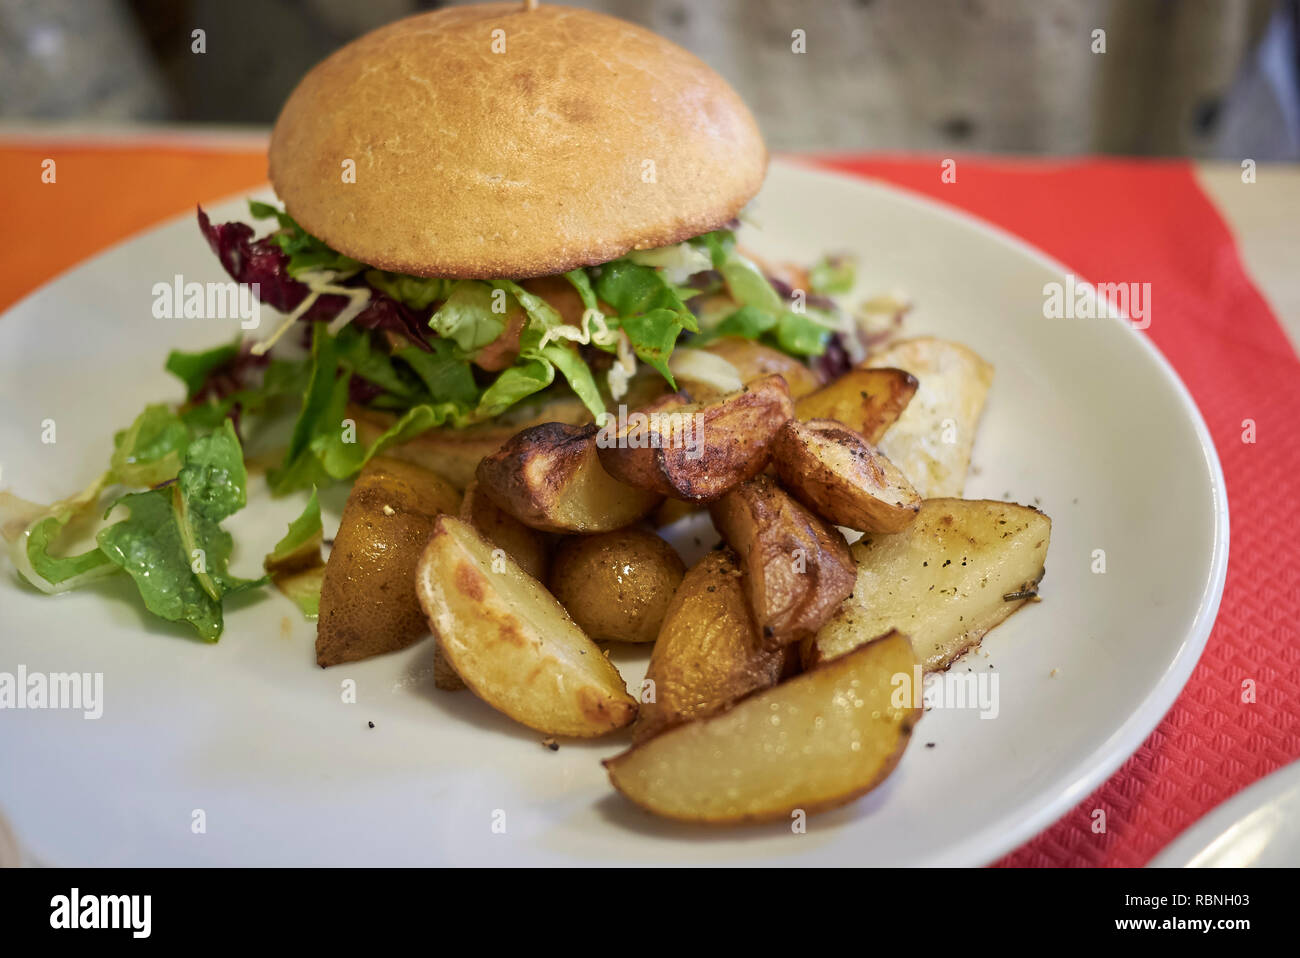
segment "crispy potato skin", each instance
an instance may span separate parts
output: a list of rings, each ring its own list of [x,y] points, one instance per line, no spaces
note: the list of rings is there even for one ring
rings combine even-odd
[[[445,691],[455,691],[464,690],[466,686],[448,659],[440,644],[436,640],[433,644],[433,675],[435,688]]]
[[[461,519],[469,523],[517,562],[526,573],[540,580],[546,579],[548,566],[548,548],[543,534],[525,525],[501,508],[480,490],[476,479],[466,487],[459,514]]]
[[[668,728],[604,763],[615,788],[646,811],[677,821],[715,825],[736,825],[788,820],[795,808],[811,814],[839,807],[867,793],[885,780],[897,765],[923,712],[918,688],[911,702],[895,705],[896,676],[913,676],[917,660],[906,637],[893,631],[815,669],[740,700],[720,713]]]
[[[890,535],[869,534],[851,547],[857,563],[857,581],[851,595],[815,637],[801,645],[804,664],[811,667],[855,648],[864,638],[891,628],[907,628],[916,654],[926,671],[946,670],[959,656],[978,645],[985,634],[1023,606],[1027,600],[1005,597],[1035,591],[1043,576],[1052,520],[1034,508],[988,500],[926,499],[915,522],[904,531]]]
[[[557,549],[549,581],[551,591],[578,624],[592,639],[638,643],[654,642],[673,596],[686,571],[680,557],[668,543],[649,530],[633,527],[608,533],[570,537]]]
[[[918,382],[912,374],[900,369],[859,367],[851,370],[817,390],[796,400],[796,415],[799,420],[833,419],[862,434],[874,446],[904,411],[918,388]]]
[[[603,432],[598,444],[599,459],[611,475],[630,486],[692,502],[711,502],[764,469],[769,459],[771,442],[782,424],[793,416],[793,405],[784,378],[772,374],[751,382],[745,389],[707,402],[671,406],[668,410],[674,417],[670,422],[644,427],[630,421],[622,432],[613,429]],[[675,435],[674,424],[685,424]]]
[[[456,517],[439,516],[413,579],[420,603],[445,659],[445,663],[476,696],[516,721],[545,734],[594,738],[628,725],[636,718],[637,705],[615,667],[577,626],[550,593],[506,555],[502,561],[493,544],[470,525]]]
[[[896,466],[864,440],[861,434],[835,420],[821,419],[805,422],[794,420],[786,423],[778,434],[773,446],[773,458],[780,480],[802,503],[817,514],[838,525],[865,532],[893,533],[906,528],[915,518],[921,507],[921,498]]]
[[[501,508],[527,526],[545,531],[591,533],[612,531],[644,517],[662,500],[660,495],[624,485],[604,470],[596,447],[597,427],[546,423],[523,430],[492,455],[480,462],[476,473],[480,491]]]
[[[408,647],[428,632],[414,588],[414,572],[438,514],[458,510],[460,495],[441,477],[408,462],[377,456],[362,470],[348,498],[323,577],[316,640],[317,661],[322,668]]]
[[[914,374],[920,383],[914,397],[879,442],[879,449],[900,469],[924,499],[962,496],[979,420],[995,373],[992,366],[972,350],[961,344],[927,336],[898,342],[880,352],[871,354],[864,365],[871,368],[886,367],[904,369]],[[954,442],[939,441],[946,427],[955,427]]]
[[[643,741],[669,726],[715,714],[735,700],[779,681],[787,665],[785,651],[765,647],[745,596],[737,558],[729,548],[709,553],[687,572],[672,597],[655,644],[645,679],[654,682],[655,701],[643,702],[634,731],[635,741]]]
[[[709,508],[715,526],[739,557],[750,607],[765,644],[772,648],[788,645],[815,635],[852,591],[857,572],[846,542],[838,530],[804,508],[769,477],[761,475],[737,487]]]
[[[521,429],[544,422],[560,422],[573,425],[589,424],[592,417],[584,405],[574,397],[564,397],[539,405],[523,405],[506,413],[494,420],[462,428],[438,427],[419,434],[409,441],[386,450],[384,455],[417,464],[443,477],[457,489],[462,490],[473,480],[480,461],[498,450]],[[396,421],[391,413],[351,405],[347,415],[356,422],[358,442],[370,444]]]
[[[787,385],[790,396],[796,400],[819,389],[822,382],[811,369],[798,360],[780,351],[751,340],[738,337],[723,337],[705,345],[703,349],[725,359],[735,367],[742,381],[747,384],[774,374],[781,375]]]

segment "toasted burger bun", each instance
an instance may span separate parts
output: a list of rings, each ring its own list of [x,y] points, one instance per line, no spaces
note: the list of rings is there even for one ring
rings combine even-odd
[[[291,95],[274,127],[269,154],[271,181],[288,211],[304,228],[339,251],[373,266],[413,275],[458,278],[525,278],[605,262],[633,250],[668,245],[724,225],[759,190],[768,157],[756,123],[733,89],[695,56],[647,30],[602,14],[546,4],[527,12],[516,1],[444,9],[395,22],[348,44],[309,72]],[[345,173],[355,163],[355,183]]]

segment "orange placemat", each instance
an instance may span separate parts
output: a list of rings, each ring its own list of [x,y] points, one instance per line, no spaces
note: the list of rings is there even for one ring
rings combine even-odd
[[[212,149],[141,144],[132,147],[53,142],[18,145],[0,143],[0,207],[5,215],[3,243],[0,247],[0,311],[64,270],[128,235],[194,207],[266,183],[266,159],[264,149]],[[54,160],[54,183],[43,182],[44,161]]]

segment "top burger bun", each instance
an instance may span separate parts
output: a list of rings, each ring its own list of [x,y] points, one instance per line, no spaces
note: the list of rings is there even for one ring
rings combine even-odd
[[[448,8],[398,21],[344,46],[309,72],[292,93],[275,124],[269,152],[270,179],[291,216],[334,249],[370,265],[401,273],[452,278],[527,278],[605,262],[634,250],[668,245],[725,225],[758,190],[766,169],[767,154],[755,121],[733,89],[695,56],[649,31],[598,13],[545,4],[528,11],[518,2]]]

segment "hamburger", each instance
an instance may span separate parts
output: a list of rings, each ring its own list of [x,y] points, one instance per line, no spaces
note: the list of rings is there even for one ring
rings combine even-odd
[[[48,594],[68,591],[103,576],[127,572],[152,614],[189,623],[210,642],[222,634],[224,598],[273,581],[311,616],[322,606],[321,510],[314,490],[257,577],[232,573],[235,538],[222,525],[246,504],[250,474],[264,475],[272,495],[313,490],[354,477],[383,453],[421,463],[458,489],[469,485],[481,461],[527,425],[606,426],[685,385],[697,399],[739,389],[751,376],[776,372],[805,393],[845,365],[860,337],[826,294],[852,282],[847,263],[827,259],[810,270],[767,267],[737,246],[738,218],[763,181],[768,156],[753,118],[727,83],[691,54],[646,30],[600,14],[556,6],[499,3],[439,10],[390,24],[347,45],[310,71],[292,92],[273,129],[268,172],[279,202],[249,202],[250,221],[215,222],[199,207],[198,227],[226,271],[280,317],[198,352],[172,350],[164,364],[184,385],[184,400],[150,404],[114,437],[110,464],[88,489],[47,506],[0,501],[0,518],[15,566],[29,583]]]
[[[761,186],[769,157],[754,118],[728,83],[691,53],[645,29],[599,13],[547,4],[492,3],[438,10],[395,22],[351,42],[311,70],[294,89],[276,121],[269,147],[269,178],[282,205],[250,203],[251,217],[271,228],[264,236],[245,222],[214,224],[200,208],[199,226],[228,273],[285,316],[272,335],[174,361],[187,372],[190,403],[210,417],[238,417],[268,404],[266,380],[300,387],[306,394],[286,459],[269,474],[279,491],[352,474],[374,453],[428,429],[457,429],[566,399],[581,417],[601,417],[629,398],[677,386],[675,370],[725,367],[725,362],[702,363],[688,351],[725,336],[757,339],[809,363],[837,350],[835,305],[764,268],[736,247],[737,218]],[[349,408],[384,427],[345,449],[331,438]],[[311,348],[305,368],[289,376],[280,358],[296,341]]]

